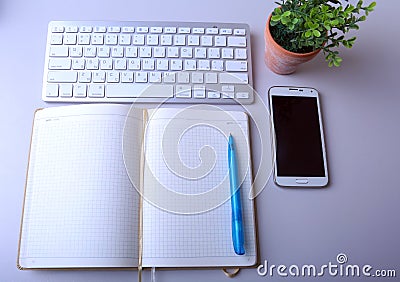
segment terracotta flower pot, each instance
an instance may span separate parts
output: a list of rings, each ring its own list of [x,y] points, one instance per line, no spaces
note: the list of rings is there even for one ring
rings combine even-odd
[[[320,49],[307,53],[297,53],[291,52],[285,49],[275,42],[270,32],[270,21],[272,14],[268,18],[266,25],[264,34],[265,40],[265,53],[264,60],[267,66],[274,72],[278,74],[291,74],[296,70],[297,66],[310,60],[314,58],[320,51]]]

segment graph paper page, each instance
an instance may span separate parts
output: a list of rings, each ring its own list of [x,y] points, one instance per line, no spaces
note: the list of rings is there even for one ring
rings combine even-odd
[[[175,109],[161,109],[149,114],[150,120],[146,129],[143,216],[143,266],[152,267],[236,266],[253,265],[256,259],[256,247],[253,203],[248,197],[251,185],[251,175],[248,140],[248,117],[242,112],[232,112],[227,117],[226,113],[196,110],[185,112]],[[227,139],[230,133],[234,136],[238,153],[239,169],[244,179],[241,189],[246,254],[242,256],[234,254],[231,232],[231,211],[227,148]]]
[[[126,172],[122,152],[122,139],[125,122],[129,107],[122,105],[81,105],[45,109],[36,112],[31,143],[30,161],[27,179],[19,259],[20,266],[30,268],[87,267],[133,267],[138,265],[138,225],[139,195],[133,187]],[[137,162],[137,172],[139,169],[142,115],[139,111],[130,118],[137,120],[131,123],[135,128],[130,130],[132,134],[129,140],[131,149],[129,153]]]

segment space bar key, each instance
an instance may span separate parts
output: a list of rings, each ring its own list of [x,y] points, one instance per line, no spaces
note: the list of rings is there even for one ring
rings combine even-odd
[[[173,97],[173,85],[164,85],[160,84],[156,85],[152,84],[143,84],[133,83],[131,84],[110,84],[106,85],[106,97],[113,98],[164,98]]]

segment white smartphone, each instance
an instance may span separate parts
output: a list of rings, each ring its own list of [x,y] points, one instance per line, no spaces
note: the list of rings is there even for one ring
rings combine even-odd
[[[273,87],[269,89],[269,104],[273,134],[274,160],[274,179],[276,183],[281,186],[296,187],[319,187],[326,186],[328,182],[328,175],[324,137],[318,91],[312,88],[294,87]]]

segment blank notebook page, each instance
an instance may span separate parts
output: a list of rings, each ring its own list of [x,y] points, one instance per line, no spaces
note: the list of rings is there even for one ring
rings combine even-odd
[[[138,221],[139,197],[126,174],[122,153],[122,135],[128,106],[79,105],[40,110],[36,113],[31,143],[30,162],[27,181],[20,247],[19,265],[26,268],[45,267],[132,267],[138,265]],[[132,153],[139,161],[140,145],[135,143],[132,136]]]
[[[146,144],[145,148],[146,164],[144,180],[143,227],[143,266],[175,267],[251,265],[255,263],[256,253],[255,232],[253,202],[248,197],[251,185],[251,177],[245,160],[243,168],[248,171],[241,190],[245,233],[245,256],[239,256],[234,253],[231,232],[231,210],[227,150],[227,137],[231,131],[236,137],[236,146],[242,149],[239,160],[244,160],[247,153],[248,119],[244,113],[232,113],[234,120],[225,120],[216,113],[198,112],[171,119],[178,111],[171,109],[163,109],[157,111],[151,118],[146,131]],[[214,189],[213,194],[196,204],[191,202],[191,196],[204,195]],[[166,204],[163,200],[163,189],[176,192]],[[206,171],[201,171],[202,162],[207,167]],[[210,167],[205,164],[211,156]],[[244,135],[238,134],[238,130],[243,130]],[[195,170],[201,170],[197,176]],[[176,158],[172,155],[175,150]]]

